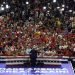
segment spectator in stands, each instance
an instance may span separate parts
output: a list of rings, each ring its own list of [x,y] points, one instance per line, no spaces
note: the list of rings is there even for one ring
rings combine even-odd
[[[75,40],[73,39],[75,39],[74,28],[75,26],[70,19],[70,17],[64,15],[62,18],[59,16],[56,17],[54,13],[53,15],[53,11],[57,16],[58,12],[57,14],[51,7],[50,10],[52,11],[48,12],[50,11],[44,12],[46,11],[42,10],[40,6],[38,4],[37,8],[35,7],[34,9],[34,5],[30,6],[31,5],[28,5],[28,9],[27,10],[29,11],[25,11],[26,7],[24,1],[22,4],[18,1],[12,0],[10,4],[11,4],[11,9],[12,7],[11,11],[4,13],[6,14],[1,15],[0,20],[0,47],[1,55],[13,55],[11,56],[16,55],[29,55],[29,51],[31,51],[31,48],[35,45],[37,46],[38,50],[41,53],[39,54],[45,55],[44,52],[48,50],[48,51],[53,54],[51,55],[57,55],[55,54],[62,56],[60,55],[65,55],[65,52],[61,52],[66,49],[69,45],[69,47],[75,44]],[[68,50],[66,50],[68,57],[69,55]],[[49,48],[54,49],[54,50],[49,51]],[[72,52],[73,52],[74,52],[74,48],[73,46]],[[40,13],[37,13],[36,9],[38,9],[38,12]],[[34,13],[38,14],[34,16]],[[12,44],[12,46],[9,45]],[[45,45],[49,44],[48,45],[48,46]],[[64,18],[66,17],[67,19]],[[57,52],[56,50],[57,47]],[[59,15],[61,15],[60,13]],[[28,45],[28,49],[27,47]],[[46,53],[48,53],[47,51]],[[73,53],[71,53],[73,54],[75,53]]]

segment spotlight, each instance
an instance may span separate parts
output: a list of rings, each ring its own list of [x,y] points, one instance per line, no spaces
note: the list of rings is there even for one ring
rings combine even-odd
[[[27,0],[26,2],[27,6],[29,3]]]
[[[61,11],[64,11],[64,8],[62,8]]]
[[[45,11],[46,7],[46,6],[44,6],[43,8]]]
[[[72,10],[69,10],[69,12],[72,12]]]
[[[9,5],[7,3],[6,6],[7,10],[9,7]]]
[[[56,1],[57,0],[53,0],[54,4]]]
[[[60,9],[59,5],[57,8],[58,9]]]
[[[64,3],[62,6],[63,7],[65,7]]]
[[[1,7],[1,10],[4,11],[4,7]]]

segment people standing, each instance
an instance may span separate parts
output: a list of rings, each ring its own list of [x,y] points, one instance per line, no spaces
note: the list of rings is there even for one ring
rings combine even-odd
[[[30,59],[31,67],[35,67],[36,66],[37,56],[37,50],[33,48],[30,52]]]

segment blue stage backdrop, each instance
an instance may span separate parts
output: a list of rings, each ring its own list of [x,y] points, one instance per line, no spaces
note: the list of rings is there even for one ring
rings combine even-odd
[[[6,65],[4,64],[0,64],[0,75],[74,75],[74,74],[71,63],[69,62],[67,63],[62,63],[61,67],[59,67],[53,68],[55,67],[51,68],[53,67],[49,67],[47,68],[48,67],[40,68],[6,68]]]

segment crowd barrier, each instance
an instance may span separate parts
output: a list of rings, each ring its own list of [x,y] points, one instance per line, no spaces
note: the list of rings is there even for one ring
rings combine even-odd
[[[12,65],[23,64],[29,62],[30,60],[29,56],[0,56],[0,63],[6,63],[8,65]],[[41,57],[38,57],[37,59],[37,63],[41,63],[55,65],[61,65],[61,63],[66,62],[68,62],[69,57],[67,56],[60,57],[56,56],[52,57],[53,56],[49,57],[51,56],[47,57],[49,56],[45,56]],[[74,60],[74,57],[70,57],[73,58]]]

